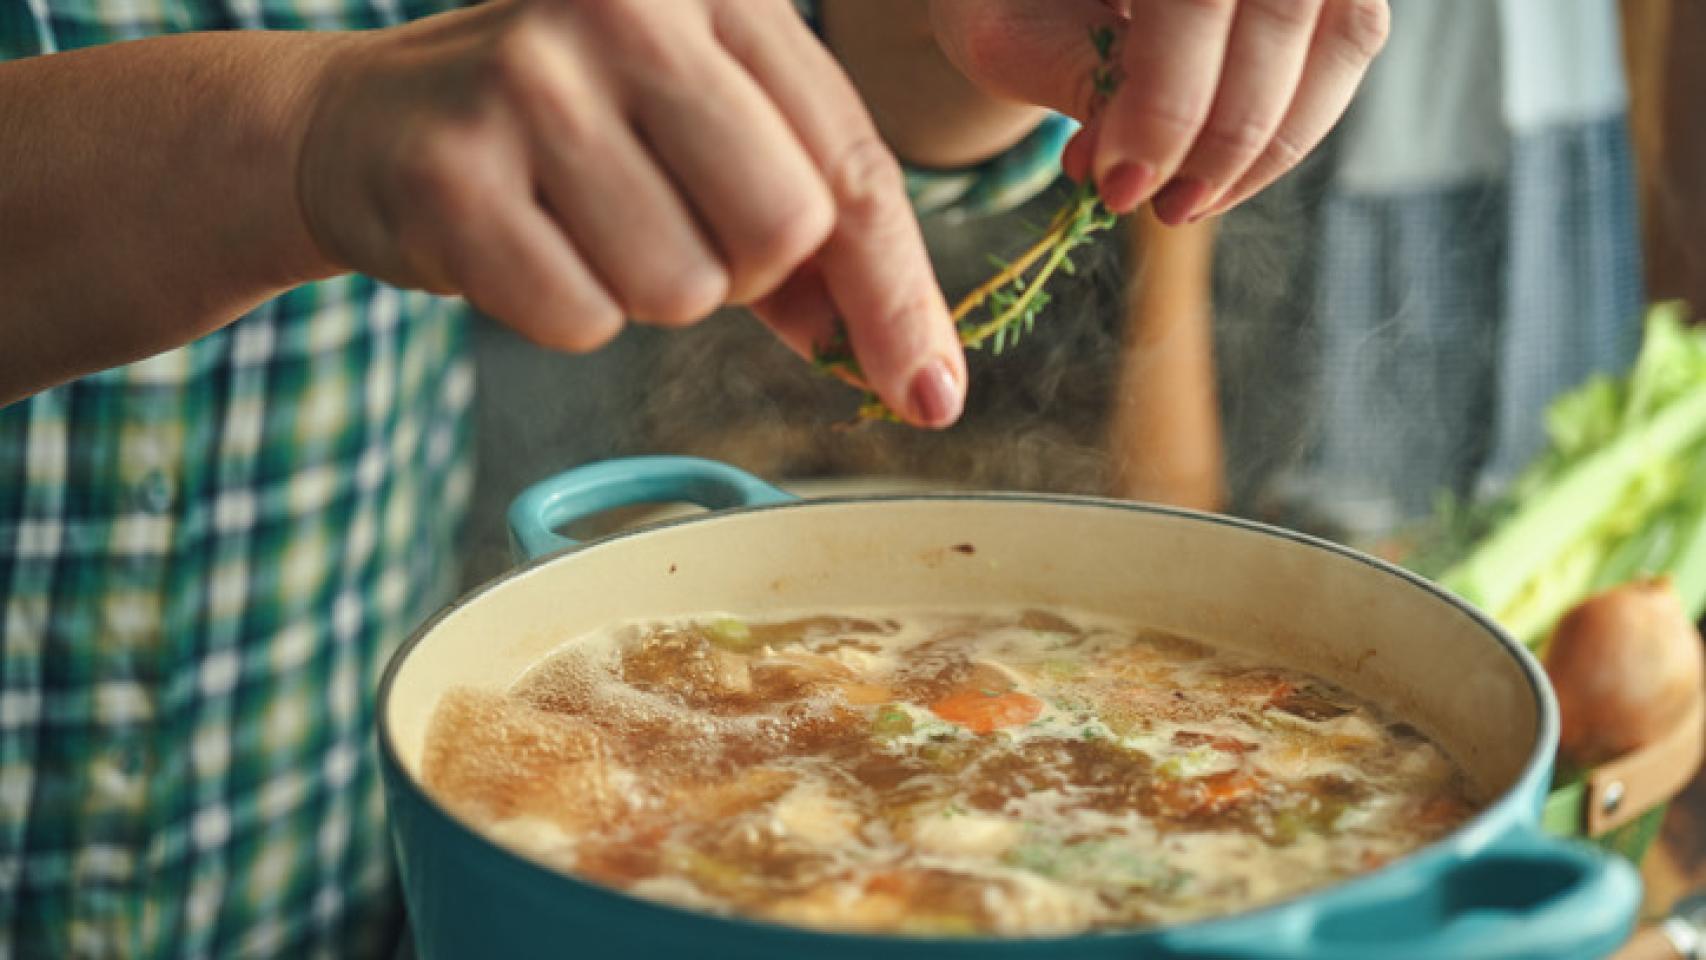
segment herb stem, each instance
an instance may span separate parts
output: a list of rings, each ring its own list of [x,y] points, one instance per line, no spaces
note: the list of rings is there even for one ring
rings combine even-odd
[[[1063,210],[1057,213],[1049,229],[1030,247],[1009,263],[1006,267],[961,298],[952,310],[951,317],[957,323],[977,308],[993,293],[1019,278],[1040,258],[1054,248],[1069,226],[1072,218],[1067,215],[1067,211]],[[962,344],[967,339],[962,335]]]
[[[1048,258],[1012,304],[984,323],[960,332],[960,341],[965,348],[976,348],[1020,317],[1025,316],[1031,304],[1068,257],[1074,244],[1068,240],[1069,235],[1087,209],[1096,202],[1093,194],[1086,199],[1082,199],[1071,208],[1071,215],[1063,215],[1045,236],[1013,265],[1018,269],[996,286],[1001,286],[1022,274],[1021,262],[1027,267],[1045,252],[1049,254]],[[977,301],[968,304],[964,301],[953,313],[957,322],[987,296],[989,291],[984,291]]]

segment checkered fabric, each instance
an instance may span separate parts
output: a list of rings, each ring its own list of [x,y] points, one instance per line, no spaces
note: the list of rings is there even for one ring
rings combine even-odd
[[[376,675],[394,645],[453,589],[457,527],[470,491],[468,424],[473,385],[462,304],[350,277],[298,289],[193,345],[56,388],[0,410],[0,957],[363,957],[389,954],[401,923],[372,740]],[[370,28],[436,12],[442,0],[0,0],[0,60],[186,30]],[[1066,128],[1053,121],[1011,156],[967,171],[910,174],[920,200],[996,208],[1052,180]]]
[[[455,529],[468,493],[466,424],[472,385],[460,305],[351,278],[300,289],[189,347],[48,391],[0,412],[0,957],[382,956],[400,924],[373,745],[373,692],[386,655],[452,588]]]
[[[1597,373],[1619,374],[1631,365],[1638,347],[1643,296],[1631,146],[1623,116],[1531,133],[1513,139],[1507,179],[1397,195],[1333,193],[1324,201],[1317,291],[1319,436],[1304,484],[1317,508],[1357,535],[1379,535],[1426,515],[1443,491],[1464,495],[1500,489],[1542,450],[1548,401]]]

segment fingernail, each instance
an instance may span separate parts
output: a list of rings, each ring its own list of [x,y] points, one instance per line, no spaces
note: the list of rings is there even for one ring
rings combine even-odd
[[[963,405],[963,394],[959,383],[944,360],[936,358],[915,374],[909,390],[909,403],[915,421],[928,427],[941,428],[951,425],[960,415]]]
[[[1173,179],[1155,195],[1153,202],[1153,207],[1156,217],[1162,222],[1170,226],[1177,226],[1190,220],[1196,213],[1197,209],[1208,197],[1209,185],[1202,179],[1191,176],[1181,176]]]
[[[1147,163],[1137,162],[1127,162],[1117,165],[1105,174],[1099,186],[1099,193],[1105,205],[1117,213],[1127,213],[1136,208],[1152,192],[1157,176],[1154,168]]]
[[[1222,200],[1217,200],[1191,216],[1187,222],[1194,224],[1208,218],[1219,216],[1227,212],[1234,205]]]

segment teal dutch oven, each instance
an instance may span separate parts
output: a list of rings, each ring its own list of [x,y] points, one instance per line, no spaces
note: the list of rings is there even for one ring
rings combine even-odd
[[[1428,583],[1388,564],[1323,541],[1242,520],[1102,499],[1012,494],[873,496],[800,500],[724,464],[684,458],[633,458],[568,471],[527,490],[510,509],[513,540],[528,562],[447,608],[406,642],[389,665],[380,688],[380,736],[389,814],[416,949],[423,960],[586,958],[633,960],[882,960],[1225,958],[1316,960],[1569,960],[1605,956],[1626,939],[1639,902],[1639,881],[1629,864],[1584,845],[1544,835],[1537,826],[1559,728],[1555,702],[1536,660],[1485,616]],[[1043,939],[932,938],[824,933],[695,912],[625,895],[550,869],[488,839],[433,800],[417,782],[426,721],[445,688],[460,683],[499,689],[576,635],[633,617],[871,607],[967,606],[981,603],[1046,605],[1118,615],[1260,654],[1320,674],[1373,699],[1428,733],[1462,764],[1488,806],[1459,830],[1376,871],[1300,897],[1227,917],[1179,925]],[[693,503],[709,512],[576,544],[555,531],[613,507]]]

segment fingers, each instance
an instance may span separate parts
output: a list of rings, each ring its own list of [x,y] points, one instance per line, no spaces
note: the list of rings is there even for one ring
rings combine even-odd
[[[586,265],[563,240],[554,221],[540,207],[518,204],[492,211],[488,229],[470,232],[457,275],[466,298],[485,313],[506,318],[507,324],[534,342],[551,349],[579,353],[594,351],[616,337],[624,326],[623,312]]]
[[[686,324],[704,317],[725,301],[731,278],[675,189],[634,135],[624,118],[603,98],[586,95],[585,85],[560,60],[541,51],[513,69],[536,72],[537,78],[513,85],[529,136],[540,193],[563,230],[617,302],[637,321],[668,325]]]
[[[836,308],[816,261],[808,261],[769,295],[753,303],[751,309],[772,331],[783,344],[803,359],[811,360],[835,321]]]
[[[532,173],[518,125],[499,119],[476,125],[441,125],[412,143],[405,162],[386,176],[389,213],[363,219],[384,224],[395,241],[384,245],[391,253],[373,257],[367,268],[407,284],[445,293],[459,293],[487,314],[500,319],[537,344],[573,352],[592,351],[617,335],[623,324],[622,311],[530,190],[516,188],[531,182]]]
[[[1131,5],[1120,54],[1121,84],[1099,119],[1091,168],[1104,201],[1114,210],[1126,213],[1150,198],[1163,222],[1180,223],[1223,210],[1251,195],[1294,166],[1336,123],[1385,38],[1389,16],[1386,0],[1151,0]]]
[[[589,352],[605,344],[619,333],[624,323],[622,311],[571,246],[546,211],[509,191],[493,190],[482,195],[470,192],[453,210],[457,229],[446,236],[452,238],[443,255],[443,270],[455,288],[484,313],[496,317],[540,346],[571,352]]]
[[[1100,126],[1099,118],[1092,118],[1070,138],[1062,153],[1061,163],[1063,173],[1073,181],[1079,183],[1085,182],[1091,174],[1091,165],[1095,155],[1097,138]]]
[[[1179,166],[1207,119],[1220,76],[1236,4],[1233,0],[1150,0],[1133,5],[1119,54],[1120,84],[1104,111],[1093,169],[1103,201],[1116,212],[1129,212],[1151,197]]]
[[[667,42],[678,47],[700,45],[702,49],[685,51],[672,63],[646,63],[644,72],[627,78],[640,91],[632,106],[634,120],[658,161],[666,168],[714,240],[729,274],[728,301],[742,304],[769,293],[822,244],[832,230],[835,212],[830,194],[813,161],[764,89],[706,32],[682,30],[668,17],[660,17],[655,29],[667,32]]]
[[[723,42],[772,98],[822,176],[833,205],[833,229],[813,260],[836,314],[843,318],[868,385],[894,410],[916,425],[942,428],[957,419],[962,409],[966,377],[963,352],[933,274],[896,160],[883,144],[850,83],[823,49],[796,20],[729,16],[717,23]],[[805,313],[798,290],[767,302],[761,311],[797,349],[801,340],[822,344],[830,334],[833,316]],[[792,301],[797,314],[783,315],[783,308]]]
[[[1154,211],[1161,221],[1174,226],[1187,221],[1209,202],[1231,187],[1270,145],[1292,99],[1304,67],[1321,0],[1246,0],[1238,5],[1227,49],[1225,68],[1209,116],[1179,168],[1154,199]]]
[[[1390,15],[1386,0],[1324,0],[1298,89],[1272,140],[1248,170],[1200,215],[1215,215],[1239,204],[1292,168],[1325,137],[1344,112],[1356,88],[1388,35]]]

